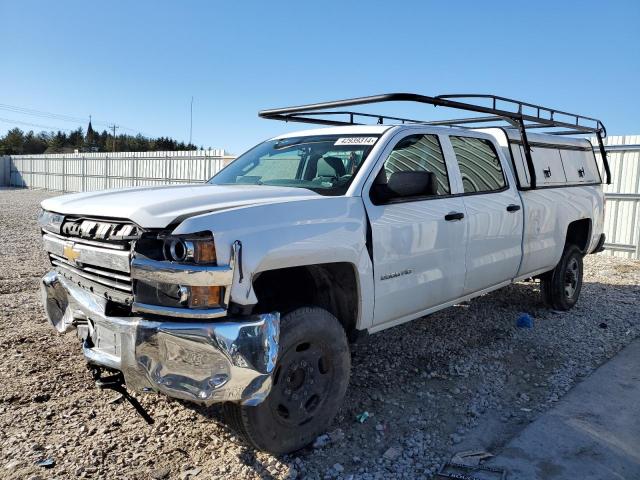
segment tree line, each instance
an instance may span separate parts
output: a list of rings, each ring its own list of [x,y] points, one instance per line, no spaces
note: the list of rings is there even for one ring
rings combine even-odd
[[[140,134],[136,135],[119,134],[115,137],[104,129],[101,133],[90,130],[86,136],[83,129],[79,128],[68,133],[63,131],[34,133],[34,131],[23,132],[20,128],[12,128],[4,136],[0,136],[0,155],[40,154],[45,153],[73,153],[76,149],[80,152],[109,152],[113,151],[122,152],[159,151],[197,150],[195,145],[177,141],[168,137],[149,138]]]

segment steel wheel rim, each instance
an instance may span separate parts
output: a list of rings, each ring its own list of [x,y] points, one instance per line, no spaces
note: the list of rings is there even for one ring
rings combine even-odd
[[[309,423],[321,409],[322,405],[327,397],[334,373],[334,367],[331,362],[328,350],[325,345],[306,341],[298,342],[283,354],[274,372],[272,388],[269,397],[269,405],[273,415],[279,423],[289,427],[294,426],[299,426]]]
[[[577,258],[572,258],[567,265],[565,275],[564,288],[565,296],[571,300],[574,296],[578,287],[579,275],[579,264]]]

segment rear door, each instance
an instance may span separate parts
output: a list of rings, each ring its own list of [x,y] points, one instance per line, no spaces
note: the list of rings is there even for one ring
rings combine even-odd
[[[444,137],[419,129],[412,129],[411,133],[405,131],[394,138],[383,152],[365,185],[362,195],[370,222],[372,234],[375,294],[374,324],[396,323],[415,317],[417,313],[457,298],[461,295],[465,277],[465,247],[466,241],[463,197],[456,195],[459,184],[450,173],[456,171],[455,162],[450,155],[445,157],[441,144]],[[425,197],[397,198],[383,204],[375,204],[370,195],[372,183],[382,170],[387,177],[397,171],[428,171],[435,174],[438,186],[436,195]]]
[[[512,279],[516,276],[522,256],[521,244],[523,229],[523,212],[520,198],[515,185],[515,181],[503,155],[498,153],[498,148],[486,135],[470,132],[469,134],[449,136],[450,143],[457,162],[462,180],[464,205],[466,210],[467,241],[466,256],[466,273],[464,285],[464,294],[470,294]]]

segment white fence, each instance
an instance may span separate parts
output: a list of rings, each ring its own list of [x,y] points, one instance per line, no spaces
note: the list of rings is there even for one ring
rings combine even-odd
[[[121,187],[178,183],[200,182],[209,178],[234,158],[219,150],[203,150],[182,152],[100,153],[40,155],[31,155],[0,157],[0,185],[48,189],[67,192],[79,192]],[[607,238],[605,254],[640,259],[640,135],[634,136],[613,136],[605,138],[612,175],[612,184],[604,187],[606,197],[605,230]]]
[[[164,152],[83,153],[75,154],[21,155],[0,158],[5,165],[0,165],[0,181],[4,179],[4,185],[17,187],[38,188],[66,192],[80,192],[132,186],[201,182],[206,180],[235,158],[225,155],[223,150],[211,150]]]
[[[605,139],[612,176],[612,184],[604,186],[606,202],[605,212],[606,254],[631,258],[640,259],[640,135],[634,136],[612,136]]]

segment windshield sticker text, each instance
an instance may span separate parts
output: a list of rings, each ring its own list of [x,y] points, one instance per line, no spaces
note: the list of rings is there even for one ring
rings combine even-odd
[[[373,145],[376,141],[378,137],[341,137],[336,141],[334,145]]]

